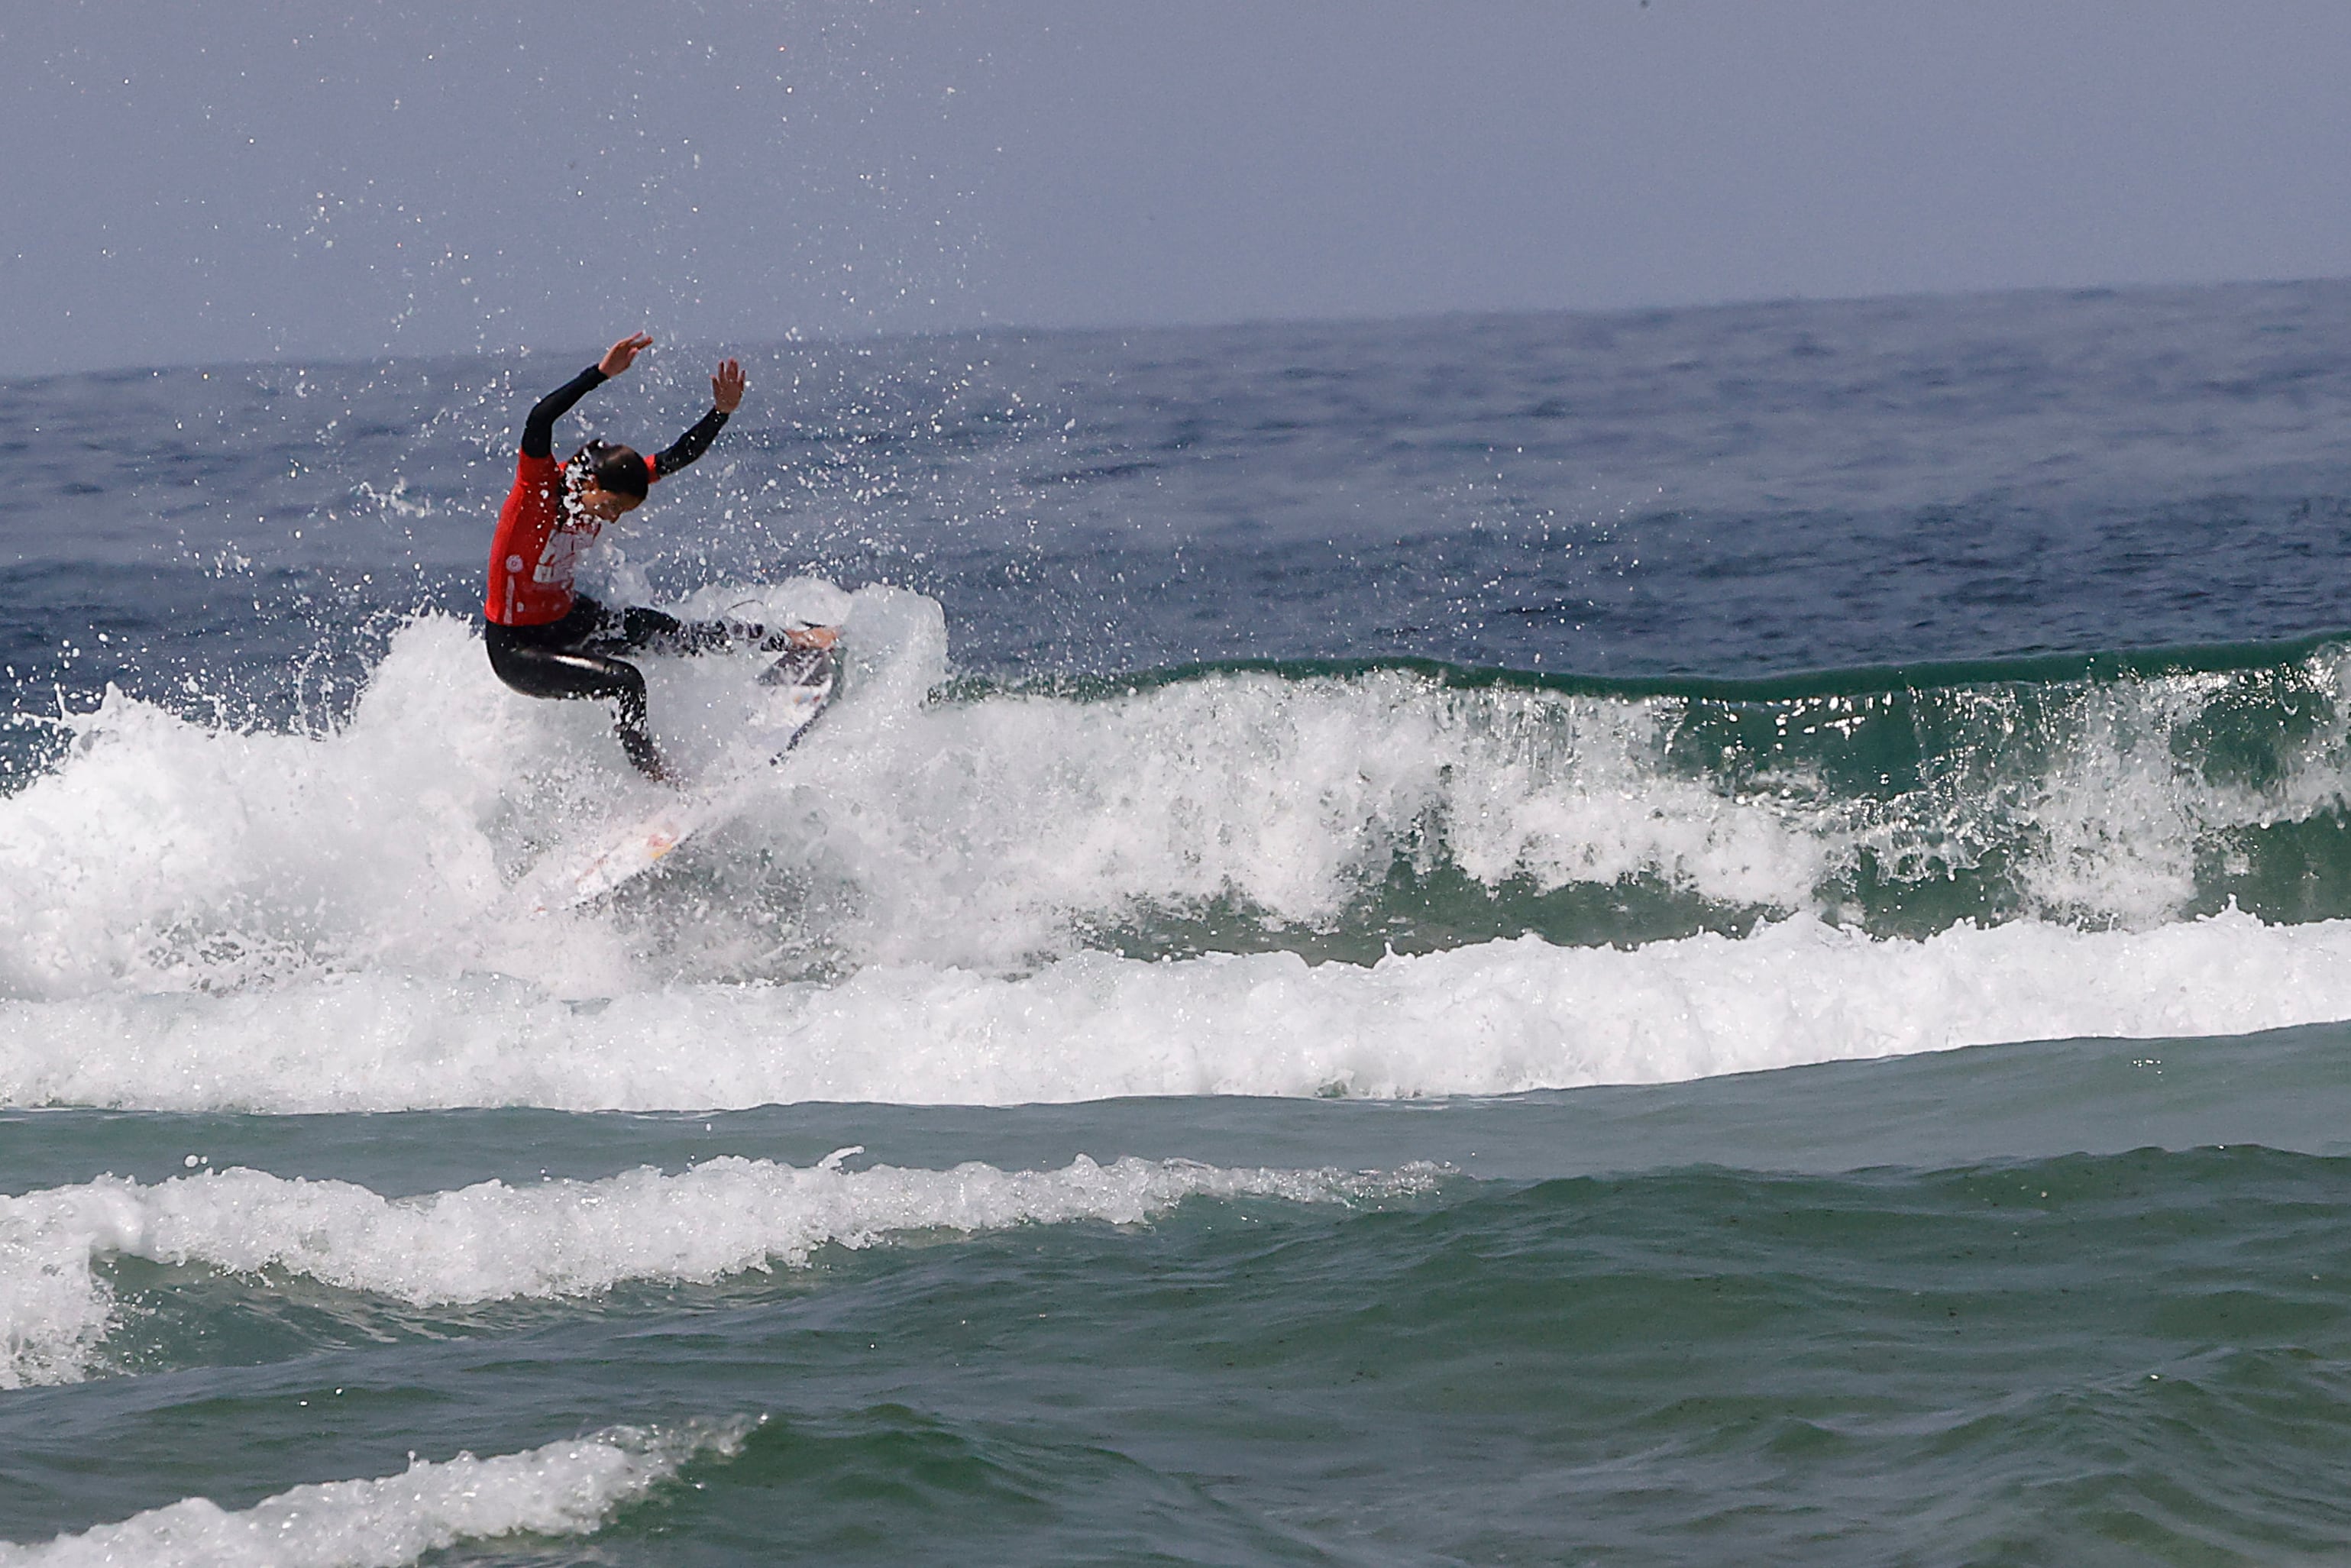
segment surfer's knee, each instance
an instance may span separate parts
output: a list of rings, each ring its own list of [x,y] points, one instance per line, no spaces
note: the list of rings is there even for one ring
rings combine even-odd
[[[548,650],[530,643],[493,637],[487,649],[492,671],[503,685],[522,695],[540,698],[577,695],[578,678]]]

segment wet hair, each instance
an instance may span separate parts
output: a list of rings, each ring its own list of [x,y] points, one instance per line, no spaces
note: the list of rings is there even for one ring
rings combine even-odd
[[[630,446],[600,441],[589,442],[571,456],[567,465],[602,489],[643,499],[648,492],[650,481],[649,462]]]

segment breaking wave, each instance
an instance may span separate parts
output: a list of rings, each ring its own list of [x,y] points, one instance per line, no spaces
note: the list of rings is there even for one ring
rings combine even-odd
[[[654,875],[572,915],[530,913],[531,870],[656,807],[664,794],[629,771],[595,706],[532,702],[496,686],[466,625],[427,614],[397,633],[348,718],[308,732],[243,728],[118,695],[79,719],[57,760],[0,804],[0,1103],[298,1110],[486,1104],[710,1106],[808,1098],[1008,1102],[1128,1093],[1467,1093],[1669,1078],[2001,1040],[2227,1031],[2351,1017],[2351,823],[2342,788],[2351,758],[2350,653],[2328,642],[1727,682],[1583,683],[1425,665],[1225,666],[1008,687],[953,677],[939,606],[905,591],[809,582],[701,595],[685,609],[844,623],[845,694],[809,741]],[[715,768],[756,688],[751,658],[653,662],[655,721],[688,767]]]

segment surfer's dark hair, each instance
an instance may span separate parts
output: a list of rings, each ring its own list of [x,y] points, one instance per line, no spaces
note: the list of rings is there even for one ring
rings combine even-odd
[[[649,491],[650,466],[646,459],[630,446],[600,441],[590,442],[574,454],[569,465],[602,489],[643,499]]]

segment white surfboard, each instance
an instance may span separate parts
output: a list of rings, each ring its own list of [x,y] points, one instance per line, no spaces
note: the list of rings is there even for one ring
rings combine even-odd
[[[836,662],[831,649],[793,649],[784,653],[758,680],[773,694],[761,718],[737,742],[735,765],[644,819],[612,834],[543,877],[535,873],[534,914],[577,908],[646,873],[703,828],[732,816],[748,789],[752,768],[780,761],[824,710],[836,686]]]

